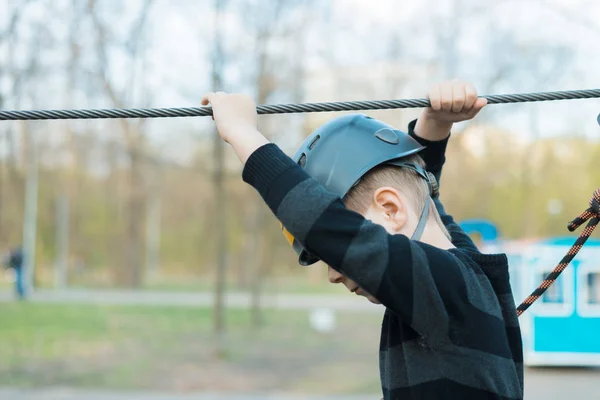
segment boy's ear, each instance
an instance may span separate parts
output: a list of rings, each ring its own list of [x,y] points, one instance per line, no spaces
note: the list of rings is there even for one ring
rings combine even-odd
[[[393,229],[398,232],[405,226],[408,218],[407,210],[405,202],[396,189],[389,187],[383,187],[375,190],[373,197],[373,205],[374,209],[383,214],[383,218],[389,225]]]

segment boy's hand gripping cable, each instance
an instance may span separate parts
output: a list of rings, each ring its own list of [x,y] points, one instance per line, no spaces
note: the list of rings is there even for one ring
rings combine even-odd
[[[575,230],[584,223],[589,220],[587,226],[581,233],[572,247],[550,274],[548,274],[540,286],[531,293],[517,308],[517,315],[519,316],[525,311],[550,287],[578,253],[591,235],[600,221],[600,188],[595,191],[590,203],[590,207],[579,216],[569,223],[568,228],[571,232]]]

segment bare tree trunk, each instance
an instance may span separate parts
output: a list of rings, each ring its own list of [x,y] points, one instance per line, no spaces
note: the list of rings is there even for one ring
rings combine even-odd
[[[144,174],[143,151],[145,145],[143,133],[146,120],[142,119],[136,124],[128,124],[128,150],[130,157],[130,183],[131,191],[129,199],[129,218],[128,229],[130,244],[128,255],[128,263],[131,270],[130,283],[131,287],[140,287],[144,279],[144,268],[143,255],[144,241],[143,234],[146,211],[146,174]],[[138,17],[132,29],[129,39],[130,43],[128,47],[131,60],[131,71],[129,94],[132,99],[135,95],[138,78],[136,63],[140,58],[140,53],[144,30],[147,23],[147,19],[153,0],[145,0]]]
[[[154,178],[154,182],[149,184],[146,214],[146,272],[154,276],[159,272],[160,243],[161,225],[161,197],[162,175],[162,165],[155,165],[153,173]]]
[[[139,148],[136,144],[135,148],[129,150],[131,163],[129,171],[130,191],[128,198],[128,247],[126,253],[126,268],[129,272],[127,278],[127,284],[131,287],[140,287],[143,279],[142,244],[142,223],[144,219],[144,208],[143,177],[141,171]]]
[[[142,247],[143,243],[142,230],[144,219],[144,197],[145,187],[141,153],[144,143],[142,134],[143,122],[135,125],[121,118],[119,122],[126,143],[129,157],[130,167],[128,178],[130,191],[126,207],[128,211],[127,228],[127,240],[125,244],[125,269],[124,283],[129,286],[136,287],[142,286],[143,273]],[[123,107],[123,97],[113,84],[108,77],[107,40],[107,32],[97,13],[97,1],[89,0],[87,7],[97,34],[97,50],[99,61],[99,75],[106,94],[115,106],[119,108]],[[136,80],[135,69],[135,62],[138,56],[139,44],[141,39],[152,2],[152,0],[146,0],[143,4],[137,19],[133,26],[128,42],[124,47],[128,54],[132,65],[132,74],[129,80],[127,89],[133,94]]]
[[[4,218],[5,188],[5,182],[7,179],[7,170],[8,168],[7,161],[4,159],[0,161],[0,246],[5,246],[4,223]],[[5,109],[3,96],[0,92],[0,109]],[[4,137],[0,137],[0,143],[5,144],[5,141]]]
[[[268,232],[265,222],[267,215],[267,209],[259,196],[253,196],[253,211],[250,216],[251,220],[250,243],[247,249],[249,253],[244,257],[248,260],[249,272],[251,279],[250,291],[251,297],[251,325],[255,328],[259,328],[263,323],[261,304],[261,297],[263,284],[270,269],[271,255],[267,238]],[[258,28],[256,40],[258,57],[257,64],[257,75],[256,84],[258,89],[257,102],[264,105],[275,88],[275,79],[269,64],[273,62],[270,58],[269,49],[270,39],[276,32],[276,25],[285,4],[284,0],[279,0],[271,5],[273,11],[266,23]],[[294,101],[299,102],[303,94],[302,88],[304,45],[303,39],[298,39],[296,48],[293,54],[295,82]],[[297,38],[297,29],[292,28],[288,33],[290,38]],[[302,28],[307,27],[303,23]]]
[[[23,222],[23,270],[25,287],[26,293],[32,292],[35,282],[35,271],[38,207],[39,175],[38,146],[32,130],[33,124],[28,121],[22,121],[19,125],[22,130],[22,135],[26,144],[24,150],[27,175],[26,176],[25,201],[25,206]],[[38,25],[33,40],[31,53],[27,70],[27,78],[31,80],[35,79],[39,71],[39,65],[40,61],[37,56],[43,45],[42,38],[47,34],[43,30],[42,25]],[[35,104],[35,91],[30,92],[30,98]]]
[[[226,288],[227,249],[227,240],[228,236],[227,223],[226,200],[224,182],[224,144],[216,129],[214,133],[213,154],[214,165],[213,186],[215,198],[215,206],[214,215],[216,222],[216,264],[213,323],[214,336],[216,341],[215,356],[222,359],[226,353],[226,339],[227,331],[224,299]],[[214,37],[214,44],[212,64],[212,87],[215,92],[222,88],[221,73],[223,69],[224,58],[221,39],[221,11],[225,4],[225,0],[215,0]]]
[[[77,145],[77,137],[70,123],[65,123],[65,130],[67,137],[66,149],[72,153],[71,172],[68,167],[61,175],[56,207],[56,222],[57,226],[56,237],[55,282],[55,287],[63,289],[68,285],[69,252],[72,247],[80,251],[78,230],[80,218],[76,211],[72,213],[72,208],[77,208],[77,195],[82,184],[79,172],[80,158]],[[69,52],[68,81],[66,87],[66,105],[72,105],[74,101],[74,92],[77,84],[80,50],[78,42],[79,24],[84,9],[78,6],[77,0],[71,0],[72,13],[69,28]],[[71,219],[75,222],[73,230],[71,227]],[[71,243],[71,237],[76,238]]]
[[[252,245],[249,249],[253,252],[247,255],[250,259],[250,269],[251,283],[250,287],[251,291],[251,325],[255,328],[262,326],[263,322],[261,307],[261,291],[264,278],[265,264],[265,233],[264,220],[266,216],[265,207],[260,198],[254,199],[254,211],[252,229],[250,232]]]
[[[253,196],[253,211],[250,217],[252,218],[250,236],[251,234],[251,246],[248,247],[251,253],[247,255],[249,261],[251,281],[250,287],[251,293],[251,324],[255,329],[262,325],[261,309],[260,305],[261,295],[261,285],[263,278],[262,274],[264,259],[264,248],[263,244],[265,235],[264,228],[264,205],[260,196]],[[267,59],[268,33],[258,35],[257,42],[259,45],[258,74],[257,79],[258,91],[257,104],[265,104],[270,91],[268,82],[269,76],[267,69]]]
[[[57,199],[56,206],[56,249],[55,272],[55,288],[62,289],[66,288],[68,280],[67,278],[69,246],[69,200],[66,193],[62,193]]]
[[[27,138],[27,177],[25,203],[25,210],[23,224],[23,250],[24,256],[23,265],[25,288],[27,295],[33,290],[35,273],[34,269],[35,265],[36,236],[37,228],[37,213],[38,191],[38,170],[37,149],[27,122],[23,122],[21,125],[23,129],[23,133]]]
[[[22,177],[17,168],[16,151],[14,141],[14,137],[12,128],[15,124],[6,124],[6,135],[7,157],[2,163],[2,170],[0,173],[0,245],[5,241],[9,241],[11,235],[6,231],[5,222],[5,209],[6,197],[9,191],[20,193]],[[28,1],[22,4],[10,6],[10,11],[4,10],[9,15],[7,19],[9,21],[7,29],[0,36],[0,43],[7,42],[7,55],[5,61],[0,67],[0,80],[8,75],[13,82],[9,95],[13,98],[12,106],[18,108],[20,102],[21,86],[20,72],[15,68],[14,59],[17,36],[16,29],[21,19],[21,16],[26,8]],[[4,97],[0,92],[0,109],[4,109],[6,105]],[[23,201],[19,201],[18,204],[23,204]]]
[[[68,129],[69,144],[70,150],[73,156],[73,162],[68,173],[68,184],[67,191],[70,201],[70,205],[69,247],[72,254],[76,256],[78,265],[82,265],[84,262],[83,245],[82,247],[83,240],[81,230],[82,213],[80,200],[80,196],[83,186],[83,175],[79,172],[82,164],[82,157],[79,150],[77,134],[73,131]]]
[[[521,220],[523,224],[522,229],[523,235],[527,238],[532,237],[535,233],[535,200],[535,194],[533,178],[533,170],[534,166],[532,161],[535,144],[539,137],[539,126],[538,109],[535,105],[531,107],[529,122],[532,135],[532,140],[528,147],[527,151],[524,153],[523,164],[521,175],[522,182],[521,193],[523,200],[523,212]]]
[[[6,240],[4,232],[4,218],[5,188],[5,183],[7,179],[7,174],[8,166],[6,160],[1,160],[0,163],[0,246],[5,246],[5,240]],[[4,109],[2,98],[0,95],[0,109]],[[4,144],[5,142],[4,137],[0,137],[0,143]]]

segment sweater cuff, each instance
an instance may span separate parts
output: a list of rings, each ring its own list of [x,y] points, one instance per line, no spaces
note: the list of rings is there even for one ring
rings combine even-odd
[[[277,145],[270,143],[262,146],[251,154],[244,167],[242,175],[243,180],[255,188],[263,198],[266,198],[269,189],[275,180],[283,173],[287,170],[296,166],[293,160],[286,155]]]
[[[408,128],[408,134],[420,144],[426,147],[426,151],[421,154],[426,164],[428,169],[433,169],[440,168],[445,162],[445,153],[451,135],[440,141],[431,141],[423,138],[417,135],[414,130],[417,122],[417,118],[409,123]]]

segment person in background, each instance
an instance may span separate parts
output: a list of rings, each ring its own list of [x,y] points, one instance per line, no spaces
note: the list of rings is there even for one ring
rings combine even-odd
[[[23,271],[23,251],[21,247],[18,247],[8,252],[4,262],[4,263],[7,268],[14,270],[15,276],[15,289],[17,297],[20,301],[25,299],[25,295]]]

